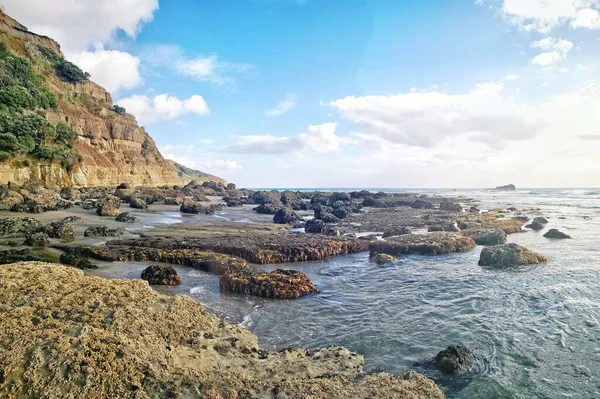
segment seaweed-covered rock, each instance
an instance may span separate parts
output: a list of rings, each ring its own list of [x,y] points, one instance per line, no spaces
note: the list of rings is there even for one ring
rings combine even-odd
[[[530,223],[524,227],[529,228],[536,231],[540,231],[540,230],[544,229],[545,225],[536,220],[534,220]]]
[[[84,237],[112,237],[120,235],[124,233],[123,229],[119,228],[109,228],[105,226],[89,226],[84,232]]]
[[[387,254],[379,253],[372,257],[371,260],[378,265],[381,265],[391,263],[396,261],[397,259],[393,256]]]
[[[179,197],[165,197],[164,200],[164,204],[167,205],[181,205],[183,201],[183,198]]]
[[[548,220],[544,217],[538,216],[540,217],[536,217],[535,216],[534,221],[544,225],[548,223]]]
[[[141,279],[146,280],[151,285],[167,285],[172,286],[181,284],[181,278],[177,274],[176,270],[172,266],[160,265],[151,265],[142,271]]]
[[[434,363],[435,367],[444,373],[456,373],[468,371],[475,362],[475,355],[473,351],[465,346],[457,345],[452,345],[439,352],[434,359]]]
[[[44,232],[35,232],[27,235],[25,241],[23,245],[36,247],[40,247],[47,246],[49,243],[49,239],[48,235]]]
[[[472,227],[461,231],[462,235],[469,237],[475,241],[479,245],[489,246],[492,245],[504,244],[507,239],[506,233],[502,230],[497,228],[485,227]]]
[[[52,222],[45,226],[44,230],[48,235],[49,237],[61,239],[62,242],[70,242],[75,240],[74,232],[74,228],[67,222],[63,221]]]
[[[281,206],[270,203],[265,203],[253,208],[253,210],[260,214],[262,214],[275,215],[280,208],[281,210]]]
[[[439,231],[448,232],[458,232],[459,228],[453,223],[442,223],[430,226],[429,225],[428,232],[441,232]]]
[[[411,234],[393,237],[390,237],[384,240],[372,241],[369,246],[371,254],[384,253],[395,256],[405,254],[438,255],[453,252],[464,252],[475,247],[476,243],[470,238],[455,233],[443,232],[436,232],[425,234]]]
[[[514,243],[508,243],[510,244],[505,244],[487,247],[482,250],[478,264],[481,266],[495,266],[499,267],[542,263],[547,261],[547,258],[524,247]]]
[[[248,268],[239,268],[228,271],[220,277],[220,288],[224,291],[241,293],[255,296],[278,299],[294,299],[302,296],[319,292],[307,276],[303,273],[295,270],[279,269],[272,272],[266,272]]]
[[[501,229],[507,234],[518,233],[522,231],[522,227],[525,223],[523,221],[517,218],[512,218],[508,219],[500,219],[489,223],[489,226]]]
[[[411,232],[407,227],[401,226],[403,227],[399,227],[388,230],[384,232],[382,237],[385,238],[402,235],[411,234]]]
[[[81,217],[77,216],[66,216],[62,221],[62,223],[69,224],[75,223],[79,223],[83,222],[83,219]]]
[[[110,216],[115,217],[119,214],[119,210],[121,203],[121,199],[113,195],[107,194],[100,198],[96,203],[96,213],[100,216]]]
[[[460,204],[449,202],[451,201],[442,201],[439,206],[439,209],[442,210],[456,212],[462,212],[462,208]]]
[[[40,261],[43,260],[32,253],[31,249],[11,249],[9,250],[0,251],[0,265],[3,265],[17,262]]]
[[[73,266],[79,269],[97,269],[97,266],[93,264],[85,257],[79,254],[73,253],[66,253],[60,255],[60,263],[66,265]]]
[[[411,208],[418,209],[433,209],[434,207],[432,203],[431,202],[420,199],[416,199],[411,205],[410,204]]]
[[[4,193],[5,194],[0,194],[0,210],[10,210],[14,207],[24,202],[24,197],[20,194],[18,192],[9,190]]]
[[[274,215],[273,222],[277,224],[294,224],[300,220],[299,216],[290,208],[286,207],[278,210]]]
[[[344,192],[335,192],[333,193],[332,193],[329,199],[332,204],[338,201],[351,201],[351,197],[348,193]]]
[[[321,233],[325,230],[326,226],[325,222],[319,219],[311,219],[305,222],[305,232],[308,233]]]
[[[137,217],[129,212],[122,212],[114,219],[119,222],[129,223],[133,223],[139,220],[138,217]]]
[[[190,199],[184,199],[180,207],[180,212],[194,214],[203,213],[203,208],[201,204],[200,203]]]
[[[130,206],[131,208],[140,209],[147,209],[148,207],[147,203],[143,200],[139,198],[136,197],[131,199]]]
[[[553,229],[549,229],[543,236],[546,238],[555,239],[569,239],[572,237],[554,228]]]
[[[40,230],[43,226],[42,222],[35,218],[29,217],[21,217],[19,218],[0,218],[0,237],[6,238],[17,237],[24,237],[26,234],[35,232]]]
[[[339,222],[339,218],[338,218],[334,215],[330,213],[321,213],[320,218],[323,222],[328,223],[335,223]]]

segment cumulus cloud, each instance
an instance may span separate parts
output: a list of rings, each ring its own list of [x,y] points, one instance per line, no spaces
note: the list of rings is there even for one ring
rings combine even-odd
[[[503,80],[507,81],[511,81],[520,79],[520,76],[517,74],[508,74],[503,77]]]
[[[572,48],[574,43],[564,39],[558,39],[550,37],[547,37],[541,40],[532,42],[531,45],[532,48],[538,48],[544,51],[532,59],[531,63],[543,66],[548,66],[565,58]]]
[[[296,95],[287,93],[284,99],[280,101],[273,107],[269,109],[265,110],[265,115],[270,116],[279,116],[295,107],[296,103]]]
[[[130,97],[119,100],[118,104],[124,107],[128,112],[136,117],[140,123],[149,123],[162,120],[173,120],[185,114],[207,115],[210,111],[202,96],[194,95],[187,99],[181,100],[174,96],[170,96],[167,94],[160,94],[152,98],[142,95],[133,95]]]
[[[113,93],[123,88],[128,89],[134,88],[141,83],[141,78],[139,72],[140,59],[128,53],[115,50],[106,50],[100,48],[93,51],[85,51],[71,55],[70,60],[76,64],[85,71],[90,73],[94,81]]]
[[[580,135],[576,136],[578,138],[582,140],[596,141],[600,141],[600,134],[588,134],[584,135]]]
[[[556,27],[567,24],[575,28],[600,29],[600,15],[598,11],[598,2],[586,0],[503,0],[501,10],[505,17],[522,29],[530,31],[538,31],[546,34]]]
[[[208,162],[204,163],[204,168],[208,170],[215,170],[228,171],[242,169],[242,167],[237,161],[229,160],[214,160],[216,161]]]
[[[221,86],[232,90],[236,90],[236,80],[233,75],[240,73],[245,73],[254,68],[249,64],[229,62],[220,60],[217,55],[189,57],[179,46],[173,45],[156,45],[146,47],[140,52],[139,56],[150,65],[155,68],[162,69],[177,73],[182,76],[209,83],[215,86]]]
[[[297,152],[308,150],[320,153],[330,152],[339,150],[343,141],[335,132],[337,125],[336,123],[327,123],[319,125],[312,125],[308,126],[307,132],[292,136],[255,135],[239,136],[234,138],[234,143],[224,148],[226,152],[254,154],[277,154]]]
[[[461,136],[467,136],[476,141],[485,143],[498,149],[507,141],[528,139],[539,133],[542,125],[527,113],[524,107],[516,103],[513,98],[503,95],[503,85],[495,83],[485,83],[478,85],[468,93],[452,95],[435,91],[410,93],[384,96],[369,96],[359,97],[351,96],[332,101],[328,104],[339,112],[342,117],[356,124],[360,133],[377,136],[389,142],[421,147],[433,147],[440,144],[443,140],[454,140]]]

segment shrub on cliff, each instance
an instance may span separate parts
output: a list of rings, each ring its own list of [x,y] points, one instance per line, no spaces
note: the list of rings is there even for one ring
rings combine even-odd
[[[123,107],[115,104],[113,107],[113,110],[118,114],[122,115],[126,114],[126,109]]]
[[[87,79],[91,76],[87,73],[84,73],[78,66],[66,60],[62,59],[56,64],[55,69],[57,75],[61,80],[72,83],[76,83]]]

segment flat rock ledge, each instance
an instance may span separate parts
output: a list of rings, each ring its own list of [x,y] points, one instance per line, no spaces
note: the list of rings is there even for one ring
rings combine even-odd
[[[372,256],[381,253],[396,256],[406,254],[437,255],[454,252],[464,252],[473,248],[477,245],[473,239],[455,233],[445,232],[435,232],[426,234],[411,234],[399,236],[371,242],[369,247]]]
[[[225,291],[234,292],[268,298],[277,299],[295,299],[306,295],[320,293],[305,273],[293,270],[280,269],[270,272],[265,272],[250,268],[238,268],[230,270],[220,277],[220,290]]]
[[[248,398],[280,397],[309,398],[444,398],[444,393],[430,380],[414,371],[398,376],[382,373],[364,374],[364,359],[342,347],[328,347],[311,353],[301,348],[274,352],[263,350],[257,345],[257,337],[245,329],[228,323],[207,312],[203,306],[186,296],[165,296],[151,289],[147,282],[140,280],[109,280],[86,276],[79,270],[53,264],[30,262],[7,265],[0,268],[0,347],[2,351],[0,358],[0,397],[83,397],[87,398],[124,397],[146,398],[157,397]]]
[[[532,264],[537,264],[548,261],[546,257],[538,253],[532,251],[527,248],[514,243],[506,244],[487,247],[482,250],[478,264],[481,266],[492,266],[499,267],[514,266]]]

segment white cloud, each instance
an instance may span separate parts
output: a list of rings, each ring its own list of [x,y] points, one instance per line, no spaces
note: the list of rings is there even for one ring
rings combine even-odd
[[[58,41],[66,52],[75,52],[87,50],[89,45],[97,42],[106,43],[113,39],[118,30],[133,38],[139,33],[142,25],[152,20],[154,11],[158,9],[158,0],[121,0],[117,3],[110,1],[64,0],[57,1],[39,0],[3,0],[2,3],[7,13],[29,28],[33,32],[49,36]]]
[[[505,17],[522,29],[530,31],[538,31],[546,34],[556,27],[568,24],[575,28],[600,29],[600,16],[598,12],[598,2],[589,0],[503,0],[501,10]]]
[[[446,140],[454,140],[461,136],[469,136],[473,141],[485,143],[493,147],[500,148],[506,141],[525,140],[537,135],[540,130],[539,122],[528,115],[524,106],[520,105],[512,98],[503,94],[503,85],[495,83],[486,83],[478,85],[468,93],[455,95],[433,91],[383,96],[348,97],[332,101],[328,104],[339,112],[341,116],[357,125],[360,133],[374,135],[393,143],[422,147],[434,147]]]
[[[135,116],[140,123],[149,123],[161,120],[173,120],[185,114],[207,115],[210,111],[202,96],[194,95],[187,99],[181,100],[176,97],[165,94],[161,94],[151,98],[141,95],[133,95],[130,97],[119,100],[118,104],[126,108],[127,112]]]
[[[229,160],[215,160],[215,161],[203,163],[206,170],[211,170],[228,171],[242,169],[242,167],[237,161]]]
[[[236,153],[277,154],[299,152],[306,150],[322,153],[330,152],[339,150],[343,142],[341,138],[335,134],[337,123],[326,123],[319,125],[312,125],[308,126],[307,132],[294,136],[253,135],[245,136],[239,136],[234,138],[234,143],[224,148],[224,151]]]
[[[218,55],[204,56],[201,55],[193,58],[188,57],[183,50],[179,46],[171,45],[156,45],[144,48],[140,53],[140,57],[155,68],[164,69],[174,72],[182,76],[209,83],[216,86],[221,86],[232,90],[236,90],[236,80],[232,75],[239,73],[245,73],[253,68],[250,64],[228,62],[219,60]]]
[[[507,81],[511,81],[520,79],[520,76],[517,74],[508,74],[503,77],[503,80]]]
[[[93,52],[87,51],[72,54],[69,59],[85,71],[90,73],[94,81],[102,86],[110,92],[114,93],[123,88],[128,89],[132,89],[141,83],[141,78],[139,72],[140,59],[128,53],[115,50],[105,50],[100,48]]]
[[[296,103],[296,95],[287,93],[284,99],[280,101],[272,108],[265,110],[265,115],[270,116],[279,116],[295,107]]]
[[[548,66],[565,58],[572,48],[574,43],[564,39],[558,39],[550,37],[545,38],[531,43],[531,48],[538,48],[544,52],[541,53],[532,59],[531,63],[543,66]]]

